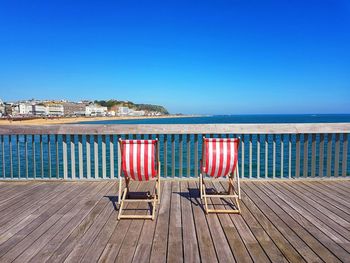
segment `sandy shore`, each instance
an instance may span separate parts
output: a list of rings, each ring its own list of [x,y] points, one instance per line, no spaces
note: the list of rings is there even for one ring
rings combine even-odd
[[[174,118],[195,117],[199,117],[196,115],[164,115],[162,116],[143,116],[133,117],[129,116],[125,117],[74,117],[68,117],[53,119],[48,119],[42,118],[27,120],[21,120],[11,121],[4,119],[0,119],[0,125],[43,125],[64,124],[69,124],[83,122],[103,121],[108,120],[106,121],[113,120],[126,120],[135,119],[133,120],[142,119],[151,119]]]

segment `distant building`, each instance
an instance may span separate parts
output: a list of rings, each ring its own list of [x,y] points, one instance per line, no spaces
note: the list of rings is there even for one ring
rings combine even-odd
[[[48,104],[46,104],[46,114],[50,116],[63,116],[64,114],[64,108],[62,104],[50,103]]]
[[[47,114],[47,107],[45,105],[41,104],[35,104],[37,105],[33,105],[33,114],[37,116],[46,116]]]
[[[5,113],[5,107],[1,99],[0,100],[0,117],[2,117]]]
[[[119,107],[118,110],[118,115],[121,116],[128,115],[130,113],[130,109],[127,107]]]
[[[86,104],[84,103],[64,102],[66,103],[63,103],[64,113],[65,116],[84,116],[86,113]]]
[[[116,112],[112,110],[110,110],[107,112],[107,116],[111,116],[112,117],[116,116]]]
[[[99,105],[95,104],[91,104],[91,105],[86,106],[85,111],[85,115],[88,116],[106,116],[107,112],[107,107],[103,107]]]
[[[30,103],[20,103],[18,104],[19,114],[22,115],[32,115],[33,113],[33,105]]]
[[[145,115],[145,111],[138,111],[130,109],[129,114],[127,115],[134,116],[144,116]]]

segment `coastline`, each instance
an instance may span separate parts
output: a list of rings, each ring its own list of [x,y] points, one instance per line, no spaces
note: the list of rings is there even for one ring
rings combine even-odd
[[[160,116],[126,116],[122,117],[118,116],[114,117],[73,117],[51,118],[49,119],[45,118],[41,118],[26,120],[19,120],[13,121],[5,119],[0,119],[0,125],[52,125],[67,124],[71,124],[83,122],[105,121],[112,120],[130,120],[149,119],[153,119],[176,118],[182,118],[199,117],[202,115],[162,115]]]

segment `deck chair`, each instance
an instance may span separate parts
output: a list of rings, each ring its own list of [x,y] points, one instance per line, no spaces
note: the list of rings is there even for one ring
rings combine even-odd
[[[123,140],[119,139],[119,150],[120,154],[118,160],[119,170],[118,168],[119,182],[119,196],[118,200],[119,206],[118,220],[123,218],[142,219],[154,219],[156,204],[160,202],[160,162],[158,162],[159,151],[158,140]],[[142,199],[127,198],[129,195],[129,185],[131,180],[136,181],[147,181],[151,180],[155,181],[155,189],[152,195],[149,193],[146,198]],[[146,202],[152,205],[152,210],[150,215],[127,215],[123,214],[124,204],[127,202]],[[125,181],[125,186],[122,192],[122,184],[123,178]]]
[[[203,144],[200,179],[200,198],[204,201],[206,213],[240,213],[240,208],[239,201],[241,197],[238,164],[238,154],[239,138],[207,138],[203,137]],[[209,175],[213,178],[217,178],[228,177],[228,192],[209,194],[207,192],[206,185],[204,179],[204,175]],[[207,198],[234,198],[236,209],[209,209]]]

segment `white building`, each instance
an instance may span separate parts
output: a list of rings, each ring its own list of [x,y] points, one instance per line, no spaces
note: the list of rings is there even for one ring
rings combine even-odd
[[[128,115],[131,116],[144,116],[145,115],[145,111],[138,111],[131,109],[130,110]]]
[[[128,115],[130,111],[131,110],[127,107],[119,107],[118,110],[118,114],[119,116]]]
[[[99,105],[95,104],[91,104],[91,105],[86,106],[85,113],[86,116],[106,116],[107,112],[107,107],[103,107]]]
[[[64,114],[64,108],[62,104],[57,104],[51,103],[53,104],[47,104],[46,106],[47,110],[47,114],[51,116],[63,116]]]
[[[19,111],[19,114],[22,115],[32,115],[33,113],[33,105],[29,103],[19,103],[18,107]]]
[[[33,105],[33,114],[37,116],[46,116],[47,114],[47,107],[45,105],[41,104],[35,104],[37,105]]]
[[[5,107],[1,99],[0,100],[0,117],[2,117],[4,115],[5,111]]]

